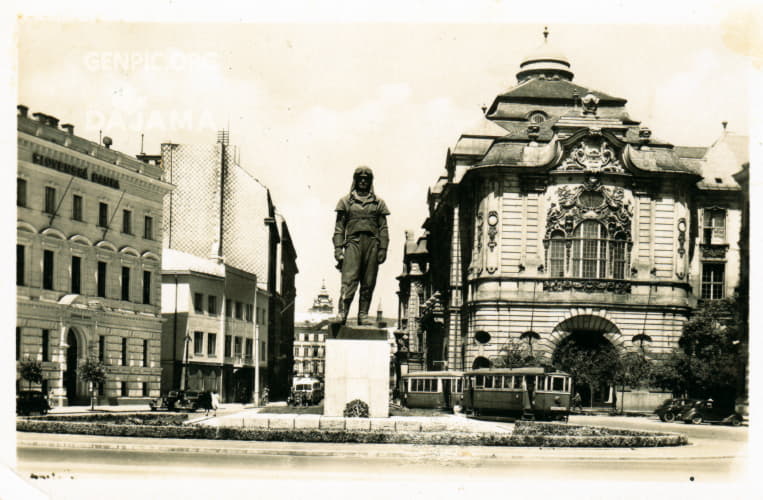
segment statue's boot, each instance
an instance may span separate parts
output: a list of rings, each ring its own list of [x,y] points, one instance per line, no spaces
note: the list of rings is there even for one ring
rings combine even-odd
[[[365,325],[367,326],[372,324],[369,320],[368,316],[368,312],[370,308],[370,297],[363,297],[362,294],[359,298],[358,319],[358,326]]]
[[[340,299],[338,306],[338,310],[339,316],[338,320],[342,325],[346,324],[349,311],[352,300],[348,301]]]

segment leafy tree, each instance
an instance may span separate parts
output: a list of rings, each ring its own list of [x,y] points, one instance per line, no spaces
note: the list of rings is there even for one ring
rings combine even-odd
[[[581,384],[587,386],[590,392],[590,402],[592,406],[594,389],[604,384],[608,385],[613,382],[619,370],[620,361],[617,349],[603,337],[593,335],[588,337],[576,336],[570,336],[558,347],[553,357],[553,365],[557,368],[570,374],[577,384]]]
[[[97,387],[104,383],[106,379],[106,373],[104,365],[99,361],[88,358],[79,368],[80,377],[86,382],[90,383],[91,397],[91,410],[94,410],[96,396],[95,395]]]
[[[22,378],[23,379],[28,381],[28,387],[31,391],[31,386],[33,383],[38,384],[43,381],[42,367],[41,362],[35,359],[27,358],[19,362],[19,371]]]
[[[499,368],[510,368],[534,366],[544,366],[543,358],[533,354],[531,349],[528,350],[528,344],[515,338],[510,337],[507,341],[501,348],[497,357],[491,359],[492,366]]]
[[[634,351],[621,352],[618,361],[618,368],[614,379],[615,383],[621,386],[621,411],[623,410],[625,386],[638,387],[649,385],[653,377],[653,365],[642,345],[638,351]]]
[[[744,363],[739,344],[745,341],[745,331],[740,327],[742,320],[737,296],[727,299],[702,302],[691,319],[685,323],[678,347],[665,358],[656,369],[655,382],[659,385],[680,394],[703,398],[711,397],[722,404],[729,404],[733,402],[733,396],[740,382],[739,378],[744,376],[740,368]]]

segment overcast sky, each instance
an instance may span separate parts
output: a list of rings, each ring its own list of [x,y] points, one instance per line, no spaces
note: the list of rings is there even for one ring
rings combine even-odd
[[[231,143],[239,147],[242,166],[269,187],[278,210],[286,218],[298,252],[297,312],[309,307],[324,278],[335,301],[339,291],[339,273],[334,269],[331,238],[336,200],[347,192],[354,168],[366,164],[375,171],[375,190],[390,206],[390,251],[387,263],[382,266],[372,309],[382,300],[385,316],[397,316],[397,288],[405,229],[419,231],[426,214],[426,192],[442,171],[447,148],[483,120],[480,107],[517,83],[515,76],[522,58],[542,43],[543,21],[513,25],[508,18],[506,23],[448,24],[258,24],[254,23],[194,24],[22,21],[18,29],[18,102],[75,125],[77,134],[97,141],[100,129],[114,140],[113,148],[133,155],[140,151],[140,133],[145,134],[144,152],[157,154],[161,142],[214,143],[217,129],[230,128]],[[722,19],[715,25],[549,24],[550,41],[570,58],[576,83],[627,99],[631,117],[652,128],[654,136],[679,145],[708,146],[719,136],[724,119],[732,131],[748,134],[749,78],[751,59],[744,54],[743,20]]]

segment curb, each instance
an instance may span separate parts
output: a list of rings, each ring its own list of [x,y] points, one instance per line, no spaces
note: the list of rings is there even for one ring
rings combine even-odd
[[[366,450],[362,451],[344,450],[297,449],[281,449],[261,446],[228,448],[219,446],[181,446],[172,444],[162,445],[157,444],[81,442],[63,442],[53,443],[49,441],[17,439],[17,448],[42,448],[92,450],[104,450],[165,453],[210,454],[238,456],[269,455],[273,456],[371,458],[418,458],[458,460],[470,461],[487,459],[502,461],[512,460],[537,461],[547,460],[550,454],[561,448],[526,448],[512,447],[511,453],[500,453],[505,450],[499,447],[475,450],[471,447],[455,446],[450,450],[437,446],[438,454],[434,456],[429,448],[436,445],[394,445],[398,446],[410,446],[414,449],[402,450]],[[632,457],[589,454],[579,455],[553,455],[554,460],[567,461],[601,461],[640,462],[674,460],[690,461],[707,460],[723,460],[744,458],[744,455],[672,456],[661,454],[651,457]],[[528,453],[517,453],[517,449],[522,449]],[[661,453],[666,449],[660,448]],[[611,450],[607,448],[600,451]]]

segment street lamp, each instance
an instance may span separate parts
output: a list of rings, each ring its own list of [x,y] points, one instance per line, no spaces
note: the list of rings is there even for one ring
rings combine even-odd
[[[180,390],[185,391],[187,387],[187,382],[188,372],[187,368],[189,353],[189,346],[191,339],[190,335],[186,333],[184,340],[185,345],[184,348],[184,358],[183,363],[181,369],[181,385]]]

